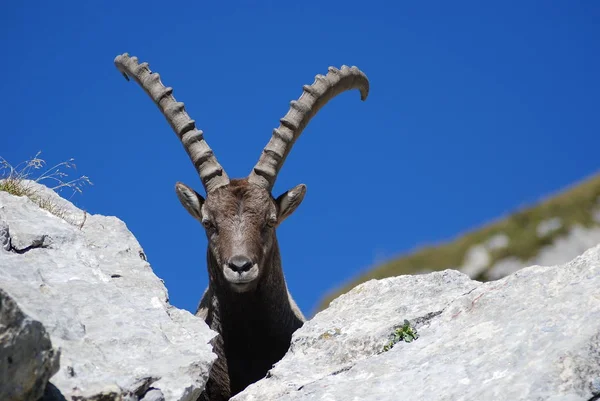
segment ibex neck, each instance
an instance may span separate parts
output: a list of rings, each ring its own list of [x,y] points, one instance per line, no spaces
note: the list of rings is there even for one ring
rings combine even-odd
[[[296,316],[289,301],[287,288],[281,266],[281,258],[276,245],[265,262],[263,273],[257,286],[253,291],[241,293],[234,292],[226,282],[217,282],[222,275],[217,273],[221,267],[217,265],[215,258],[209,253],[209,270],[212,270],[210,285],[214,294],[217,298],[219,311],[221,329],[228,333],[243,333],[247,336],[258,335],[264,335],[265,331],[273,333],[283,330],[295,329],[301,325],[301,321]]]

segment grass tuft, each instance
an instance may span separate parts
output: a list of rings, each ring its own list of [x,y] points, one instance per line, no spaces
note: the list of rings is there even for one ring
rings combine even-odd
[[[4,191],[16,196],[26,196],[43,209],[74,225],[83,225],[74,220],[68,210],[53,197],[41,194],[32,183],[42,184],[58,193],[67,190],[71,191],[71,197],[77,193],[81,194],[84,185],[94,185],[86,175],[73,179],[68,179],[68,174],[63,170],[68,169],[76,170],[76,166],[73,158],[50,167],[46,169],[46,162],[40,157],[41,151],[32,158],[13,166],[4,158],[0,156],[0,191]]]

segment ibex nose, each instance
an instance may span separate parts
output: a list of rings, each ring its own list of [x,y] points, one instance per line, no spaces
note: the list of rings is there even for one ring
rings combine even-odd
[[[231,257],[228,263],[228,267],[232,270],[239,273],[247,271],[253,266],[253,264],[251,260],[244,256],[238,255]]]

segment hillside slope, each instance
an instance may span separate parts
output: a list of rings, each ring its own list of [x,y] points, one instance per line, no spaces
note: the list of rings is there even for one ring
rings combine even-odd
[[[375,267],[327,294],[317,307],[317,311],[325,309],[331,301],[359,284],[369,280],[409,274],[417,274],[448,269],[457,269],[467,274],[473,279],[484,281],[499,279],[523,267],[531,265],[552,265],[564,263],[592,246],[600,243],[600,172],[534,205],[519,209],[503,218],[471,231],[447,242],[421,248]]]

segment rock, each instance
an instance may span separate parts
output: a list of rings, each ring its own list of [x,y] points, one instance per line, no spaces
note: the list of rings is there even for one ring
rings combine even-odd
[[[484,243],[475,245],[469,248],[465,254],[463,263],[457,269],[472,278],[476,278],[487,270],[489,269],[492,260],[490,252],[496,251],[507,247],[510,241],[509,237],[505,234],[496,234],[487,239]]]
[[[559,229],[563,226],[562,220],[558,217],[555,217],[542,221],[537,225],[536,230],[538,237],[542,238],[550,234]]]
[[[567,234],[559,237],[554,240],[553,244],[541,248],[535,258],[532,264],[547,265],[564,264],[584,252],[588,249],[600,243],[600,227],[596,226],[588,228],[578,224],[574,224],[568,231]]]
[[[86,214],[84,224],[73,224],[72,218],[62,219],[42,209],[25,197],[16,197],[0,191],[0,230],[4,227],[6,250],[0,249],[0,286],[11,293],[20,304],[24,305],[33,317],[42,322],[50,334],[53,343],[61,348],[61,369],[50,381],[64,398],[84,400],[113,396],[125,400],[195,400],[204,387],[210,368],[216,357],[209,342],[215,334],[202,320],[169,304],[167,291],[162,281],[153,272],[140,245],[122,221],[114,217]],[[56,204],[64,204],[66,216],[85,215],[80,210],[54,193],[40,186],[39,190],[55,197]]]
[[[59,370],[59,364],[60,352],[52,347],[51,340],[42,323],[27,316],[10,296],[0,288],[0,400],[7,401],[37,401],[43,394],[49,378]]]
[[[146,393],[142,401],[165,401],[164,396],[161,391],[154,389],[152,389]]]
[[[8,226],[5,220],[0,216],[0,246],[3,250],[8,251],[12,249],[12,247],[9,230]]]
[[[487,249],[484,245],[475,245],[468,250],[465,256],[465,259],[462,266],[460,267],[460,271],[466,274],[470,277],[476,277],[488,268],[490,263],[491,259],[490,255]]]
[[[499,250],[505,248],[509,245],[510,240],[509,237],[505,234],[496,234],[487,240],[485,245],[488,250]]]
[[[493,264],[490,268],[486,273],[487,280],[497,280],[508,275],[513,273],[519,270],[525,266],[527,262],[523,262],[521,259],[512,256],[504,258]],[[536,263],[532,263],[532,265]]]
[[[575,225],[568,230],[566,234],[554,239],[553,243],[540,248],[536,256],[529,260],[523,261],[514,257],[510,257],[502,259],[495,263],[486,271],[487,279],[492,280],[496,280],[527,266],[538,265],[554,265],[566,263],[582,253],[586,250],[600,243],[600,227],[595,226],[587,228],[580,225]]]
[[[530,266],[500,280],[484,283],[470,280],[465,274],[451,270],[416,276],[402,276],[365,282],[338,298],[294,334],[289,352],[269,373],[266,378],[252,385],[232,399],[236,401],[265,400],[468,400],[589,400],[600,394],[600,244],[566,264],[548,267]],[[390,350],[382,352],[395,328],[401,326],[406,318],[419,337],[411,342],[398,341]]]

